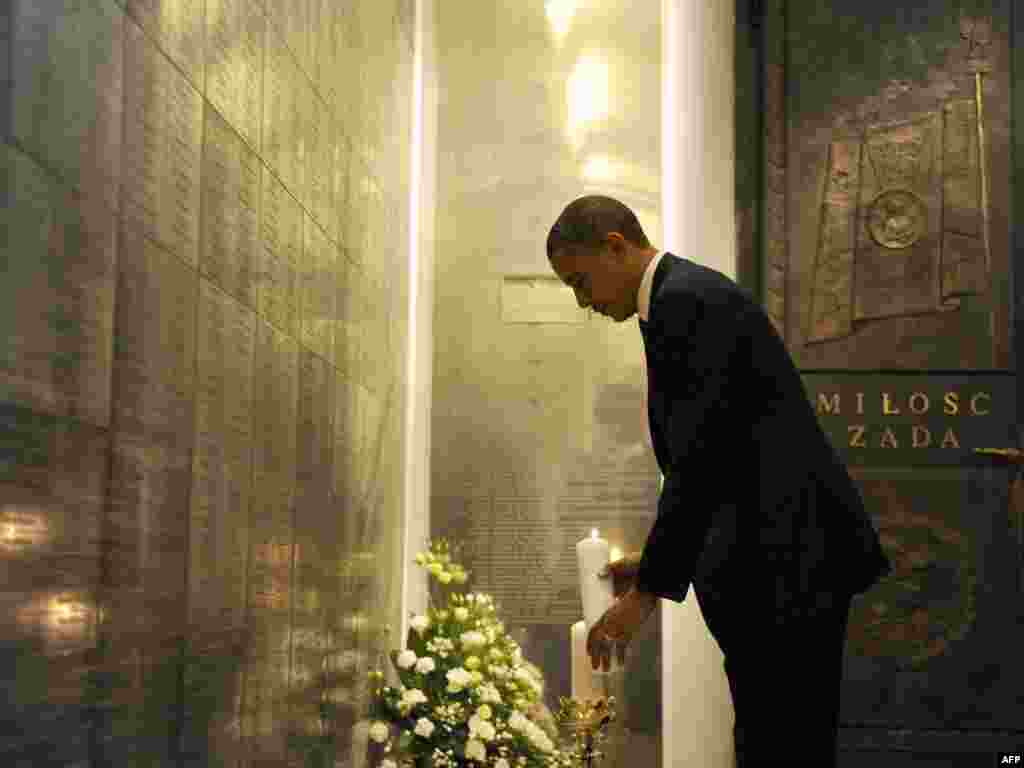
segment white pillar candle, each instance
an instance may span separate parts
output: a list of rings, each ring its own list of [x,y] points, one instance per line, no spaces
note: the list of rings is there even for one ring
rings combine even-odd
[[[608,565],[610,558],[610,549],[608,541],[599,537],[596,529],[592,529],[591,536],[580,541],[576,544],[585,625],[583,647],[583,651],[586,656],[586,634],[614,603],[613,581],[610,577],[600,578],[597,574]],[[609,671],[616,669],[617,662],[613,652],[609,664]],[[599,667],[594,673],[600,675],[605,674],[603,667]],[[587,661],[589,670],[589,655]]]
[[[608,541],[599,537],[597,530],[593,529],[590,537],[579,541],[576,546],[578,561],[580,584],[585,623],[588,629],[594,626],[601,617],[614,602],[612,578],[599,578],[597,574],[608,565],[610,558],[610,549]]]
[[[596,683],[589,656],[586,649],[587,630],[583,620],[571,625],[571,649],[572,655],[571,678],[571,697],[581,701],[586,698],[595,699],[601,695],[600,688]]]

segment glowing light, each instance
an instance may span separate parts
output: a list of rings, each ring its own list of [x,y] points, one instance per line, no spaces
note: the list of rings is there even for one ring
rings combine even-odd
[[[3,526],[3,534],[0,538],[0,547],[10,551],[25,550],[40,546],[49,540],[50,536],[49,524],[45,512],[30,512],[23,508],[19,508],[9,505],[4,508],[0,514]]]
[[[593,539],[597,539],[598,537],[598,530],[594,527],[591,531],[591,538]]]
[[[615,173],[612,161],[606,156],[595,156],[586,161],[583,167],[583,175],[586,180],[591,181],[608,182],[613,180]]]
[[[584,134],[589,127],[608,116],[609,112],[609,76],[607,60],[597,54],[584,54],[577,61],[574,71],[570,76],[567,85],[568,113],[568,134],[570,139],[577,148],[581,147]]]
[[[616,561],[622,559],[623,555],[622,550],[618,547],[613,546],[610,551],[610,561]]]
[[[576,13],[578,4],[575,0],[548,0],[545,4],[545,11],[556,41],[559,45],[566,37],[572,20]]]

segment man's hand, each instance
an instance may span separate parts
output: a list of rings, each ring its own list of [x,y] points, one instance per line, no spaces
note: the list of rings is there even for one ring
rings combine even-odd
[[[620,559],[609,563],[606,569],[597,575],[602,578],[613,577],[613,594],[617,597],[621,597],[633,587],[642,555],[640,552],[633,552]]]
[[[625,665],[625,651],[633,636],[654,610],[657,602],[657,596],[631,588],[610,607],[588,633],[587,642],[587,651],[591,658],[592,667],[595,671],[601,665],[606,673],[610,668],[612,643],[616,646],[619,663]]]

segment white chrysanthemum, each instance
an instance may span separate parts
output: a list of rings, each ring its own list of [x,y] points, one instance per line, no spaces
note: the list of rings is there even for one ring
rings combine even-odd
[[[414,651],[410,650],[405,650],[398,654],[396,662],[401,669],[408,669],[416,663],[417,657]]]
[[[484,646],[486,643],[486,637],[478,631],[472,630],[463,633],[460,635],[460,639],[463,649],[472,649]]]
[[[402,698],[403,702],[413,706],[417,704],[426,703],[428,700],[424,693],[419,689],[414,688],[406,691],[403,693]]]
[[[468,759],[476,760],[482,762],[486,759],[486,752],[484,744],[480,741],[475,739],[471,739],[466,742],[465,754]]]
[[[388,725],[381,721],[374,721],[369,728],[369,737],[374,741],[378,743],[384,743],[388,739],[390,731]]]
[[[415,670],[417,673],[424,674],[430,673],[436,669],[436,665],[434,659],[430,657],[423,657],[418,659],[415,666]]]
[[[485,720],[489,720],[492,718],[493,714],[491,707],[487,704],[483,704],[477,708],[477,713],[481,719]]]
[[[415,727],[415,733],[424,738],[429,738],[435,729],[433,722],[426,718],[419,718]]]
[[[454,609],[454,616],[458,621],[462,622],[466,621],[469,617],[469,612],[467,608],[461,606]]]
[[[410,622],[410,626],[421,635],[430,626],[430,621],[428,617],[424,615],[417,615],[412,618]]]

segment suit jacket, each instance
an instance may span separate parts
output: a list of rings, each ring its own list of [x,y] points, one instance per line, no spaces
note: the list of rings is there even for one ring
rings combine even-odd
[[[759,304],[734,282],[718,272],[666,252],[654,274],[647,322],[641,321],[648,367],[649,420],[656,458],[665,478],[655,521],[646,542],[636,579],[640,589],[681,603],[693,582],[710,629],[721,643],[723,605],[729,604],[731,612],[754,610],[776,618],[814,610],[868,589],[891,569],[858,490],[820,425],[798,372],[780,336]]]

